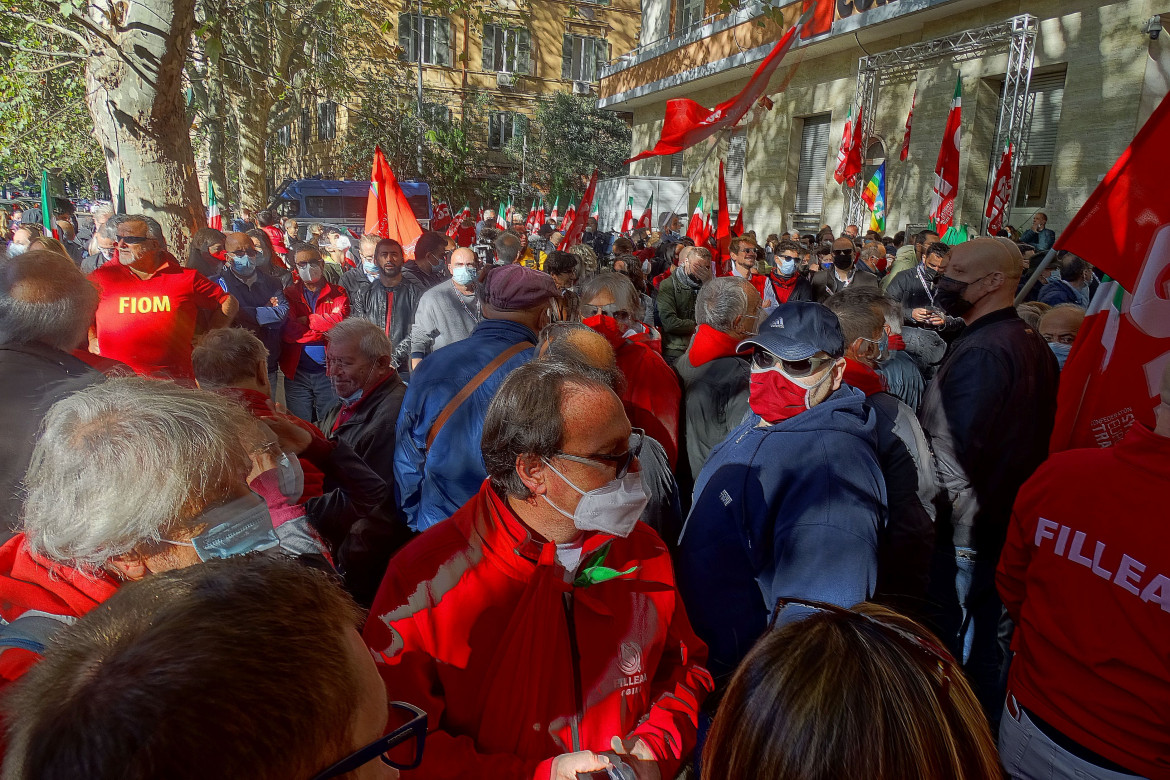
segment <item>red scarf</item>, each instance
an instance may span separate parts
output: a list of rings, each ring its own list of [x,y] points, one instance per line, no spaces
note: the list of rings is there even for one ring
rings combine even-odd
[[[867,397],[878,392],[882,392],[886,390],[884,379],[871,368],[851,358],[847,357],[843,379],[844,383],[861,390]]]
[[[905,351],[905,343],[901,334],[890,334],[888,338],[888,349],[891,351]]]
[[[694,339],[688,351],[688,359],[691,365],[696,368],[716,359],[735,355],[739,341],[731,336],[704,323],[698,326]]]
[[[791,276],[786,278],[775,274],[769,274],[767,278],[770,282],[778,303],[787,303],[800,277],[798,273],[793,273]]]

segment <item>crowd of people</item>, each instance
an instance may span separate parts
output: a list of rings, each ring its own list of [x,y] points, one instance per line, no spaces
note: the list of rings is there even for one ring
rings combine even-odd
[[[228,232],[200,228],[178,258],[154,218],[104,211],[87,245],[62,229],[60,242],[13,221],[0,267],[0,371],[8,443],[0,457],[0,689],[5,777],[508,778],[911,778],[1170,777],[1170,682],[1162,639],[1170,598],[1170,559],[1153,498],[1170,484],[1170,366],[1162,376],[1156,428],[1136,425],[1116,448],[1049,454],[1059,376],[1099,280],[1090,263],[1068,253],[1041,265],[1055,237],[1040,214],[1025,234],[943,243],[937,233],[791,232],[696,246],[669,212],[656,229],[604,234],[594,220],[566,252],[553,225],[499,229],[493,212],[448,234],[426,230],[411,248],[389,237],[306,234],[267,211],[241,213]]]

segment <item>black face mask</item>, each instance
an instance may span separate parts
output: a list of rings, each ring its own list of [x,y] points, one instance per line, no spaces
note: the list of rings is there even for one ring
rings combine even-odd
[[[854,262],[852,253],[842,254],[835,252],[833,254],[833,263],[838,269],[845,270],[852,268]]]
[[[924,279],[931,283],[936,283],[939,278],[940,271],[924,265],[922,267],[922,272]]]
[[[934,292],[934,304],[947,315],[954,317],[961,317],[972,309],[975,303],[962,297],[971,283],[956,280],[949,277],[940,276],[935,283]]]

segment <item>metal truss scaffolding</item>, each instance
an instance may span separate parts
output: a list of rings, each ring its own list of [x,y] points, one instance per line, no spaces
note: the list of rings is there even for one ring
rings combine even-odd
[[[987,185],[990,192],[999,158],[998,154],[1010,141],[1013,145],[1013,182],[1025,153],[1033,100],[1029,93],[1038,20],[1034,15],[1022,14],[995,24],[889,50],[860,58],[854,107],[864,107],[862,133],[863,152],[873,134],[877,88],[883,85],[916,78],[919,69],[944,60],[966,60],[1007,49],[1008,57]],[[845,224],[858,224],[864,231],[868,223],[868,209],[861,196],[867,181],[861,180],[849,192],[845,210]]]

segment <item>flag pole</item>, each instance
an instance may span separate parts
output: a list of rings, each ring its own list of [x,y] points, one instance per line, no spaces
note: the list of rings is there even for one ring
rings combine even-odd
[[[1026,297],[1031,290],[1038,282],[1047,268],[1052,264],[1056,257],[1057,252],[1054,248],[1048,250],[1047,253],[1041,263],[1034,272],[1017,295],[1012,306],[1018,306]]]

